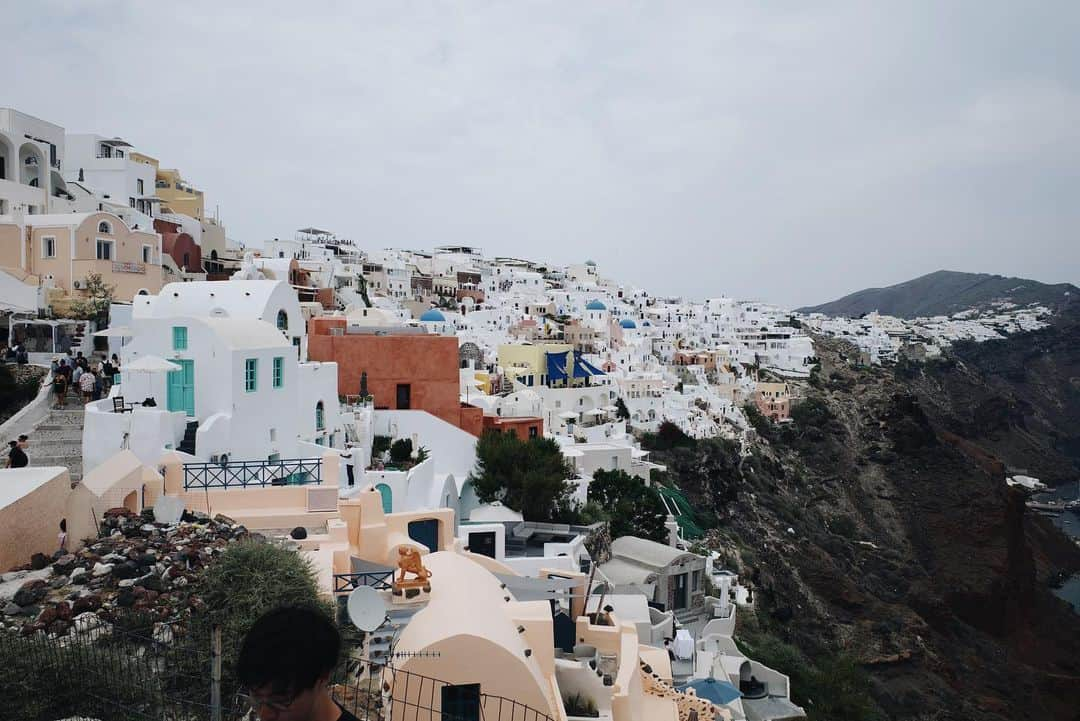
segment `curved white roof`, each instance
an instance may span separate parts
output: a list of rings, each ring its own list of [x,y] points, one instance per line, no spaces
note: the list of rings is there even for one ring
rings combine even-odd
[[[220,316],[248,319],[277,320],[262,318],[275,292],[284,292],[291,296],[294,303],[298,303],[292,290],[284,280],[232,280],[218,281],[173,282],[165,285],[152,303],[151,315],[155,317],[188,316]]]
[[[694,555],[679,549],[647,539],[633,536],[623,536],[614,540],[611,545],[611,550],[613,557],[619,558],[651,568],[659,569],[667,566],[680,558]]]
[[[228,318],[201,318],[197,321],[204,323],[220,337],[230,349],[254,349],[277,348],[289,349],[293,348],[282,332],[266,321]]]

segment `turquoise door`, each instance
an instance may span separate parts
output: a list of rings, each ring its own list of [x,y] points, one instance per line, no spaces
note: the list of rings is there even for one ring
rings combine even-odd
[[[181,366],[180,370],[168,372],[168,381],[167,406],[169,411],[184,411],[188,417],[194,417],[194,361],[174,359],[173,362]]]
[[[382,506],[383,512],[388,514],[392,512],[393,503],[392,502],[392,490],[388,485],[380,483],[376,485],[376,490],[378,490],[381,496]]]

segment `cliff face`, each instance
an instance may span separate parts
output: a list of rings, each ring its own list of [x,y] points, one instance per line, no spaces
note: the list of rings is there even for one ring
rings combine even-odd
[[[1043,519],[1026,512],[1023,497],[1004,485],[1006,468],[1023,468],[1046,480],[1073,481],[1080,476],[1076,464],[1080,327],[1072,318],[1040,334],[958,349],[955,359],[919,367],[859,369],[840,361],[841,344],[819,340],[820,374],[802,390],[815,410],[784,429],[772,429],[740,467],[720,464],[707,484],[689,476],[681,485],[696,502],[715,511],[720,521],[709,542],[742,560],[756,590],[756,619],[769,633],[800,648],[808,658],[840,652],[851,655],[870,672],[872,696],[888,718],[1025,719],[1075,719],[1080,680],[1080,618],[1050,592],[1047,580],[1053,572],[1080,570],[1080,550]]]

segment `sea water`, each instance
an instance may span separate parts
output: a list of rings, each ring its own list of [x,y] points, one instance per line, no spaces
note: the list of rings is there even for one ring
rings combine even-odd
[[[1042,502],[1055,501],[1060,504],[1078,498],[1078,484],[1070,483],[1033,496],[1033,500]],[[1060,514],[1050,518],[1051,522],[1072,539],[1080,538],[1080,514],[1070,511],[1063,510]],[[1053,590],[1054,594],[1070,603],[1076,612],[1080,614],[1080,574],[1074,574],[1060,588]]]

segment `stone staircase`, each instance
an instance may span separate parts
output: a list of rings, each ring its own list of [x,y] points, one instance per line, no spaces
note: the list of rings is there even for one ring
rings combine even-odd
[[[84,416],[84,409],[80,399],[73,394],[69,394],[66,400],[67,407],[61,410],[53,409],[34,429],[30,434],[30,444],[28,451],[31,466],[63,466],[68,468],[73,486],[81,480],[83,472],[82,463],[82,439]]]

